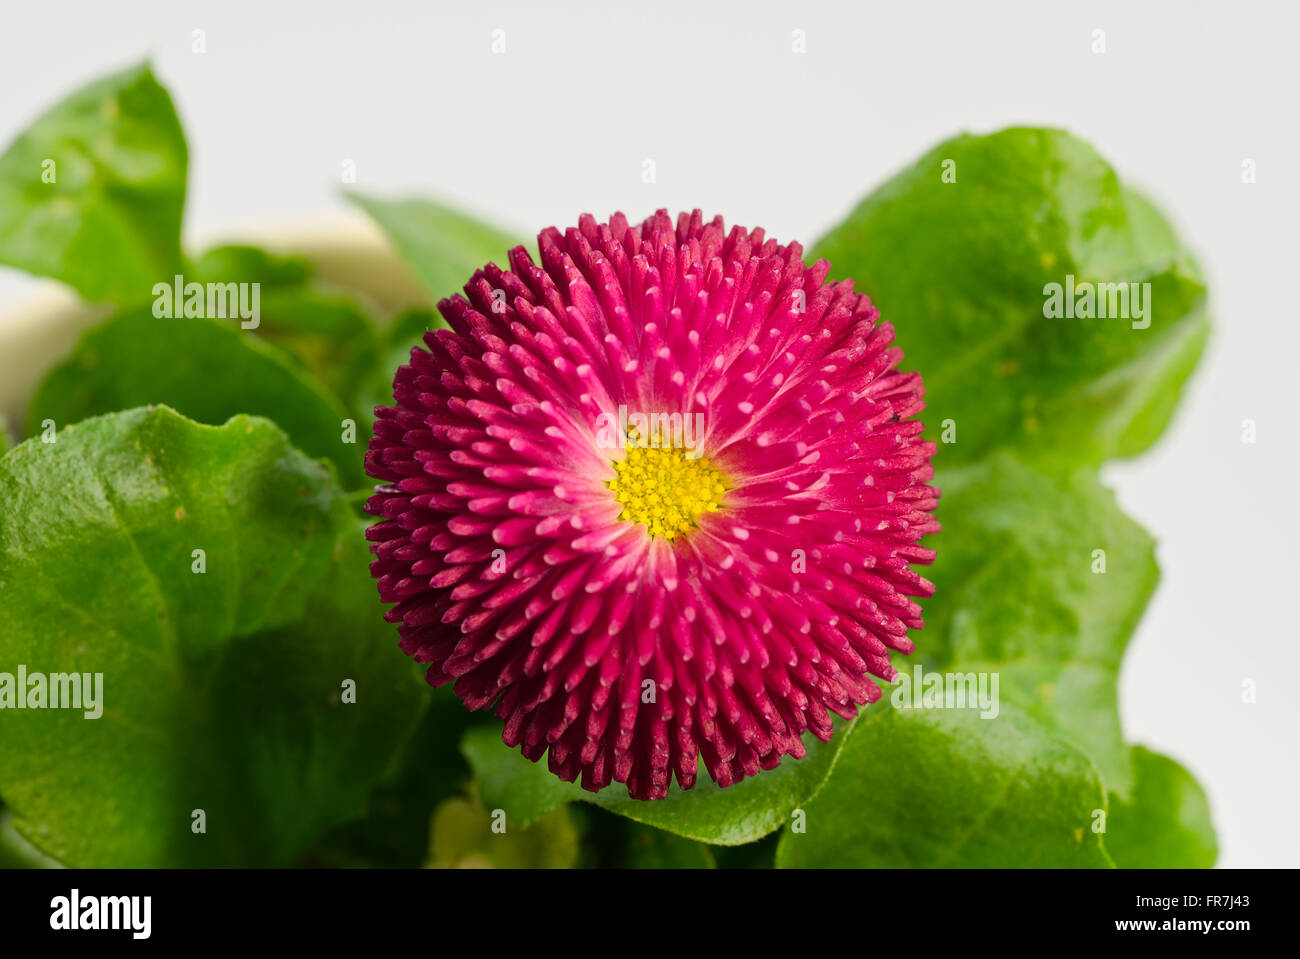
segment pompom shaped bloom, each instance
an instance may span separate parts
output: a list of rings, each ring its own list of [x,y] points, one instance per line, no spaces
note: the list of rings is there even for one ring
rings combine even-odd
[[[921,440],[922,380],[900,370],[893,329],[851,282],[827,282],[829,263],[804,264],[801,247],[693,214],[673,220],[662,211],[635,227],[621,215],[539,234],[540,265],[520,246],[509,252],[509,271],[487,264],[458,295],[437,305],[451,329],[430,332],[395,375],[393,408],[379,407],[366,468],[381,484],[368,504],[374,575],[405,650],[472,709],[496,708],[506,743],[592,791],[623,781],[634,798],[663,798],[674,776],[684,790],[693,787],[700,762],[721,787],[805,754],[804,733],[829,740],[833,713],[848,718],[881,695],[871,676],[893,679],[890,652],[910,653],[909,630],[923,626],[917,598],[934,588],[909,566],[933,560],[919,538],[934,531],[933,444]]]

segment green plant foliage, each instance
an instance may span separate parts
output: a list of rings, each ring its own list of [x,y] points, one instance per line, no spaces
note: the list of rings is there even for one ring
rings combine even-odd
[[[1206,797],[1194,778],[1175,761],[1140,746],[1133,746],[1132,753],[1135,786],[1128,800],[1112,795],[1104,842],[1117,867],[1125,868],[1211,868],[1217,859],[1218,847]]]
[[[170,280],[181,268],[180,229],[186,189],[187,147],[170,97],[145,64],[102,79],[70,96],[36,119],[0,157],[0,262],[68,283],[89,301],[127,303],[146,300],[155,283]]]
[[[446,799],[435,811],[430,831],[430,847],[426,865],[433,868],[562,868],[576,865],[579,853],[579,833],[568,808],[556,808],[528,826],[510,826],[507,820],[496,815],[475,796]]]
[[[208,251],[195,263],[194,272],[198,283],[259,283],[259,318],[253,336],[279,347],[350,410],[368,420],[369,413],[359,401],[366,386],[380,370],[386,341],[373,320],[357,302],[341,295],[323,292],[310,286],[311,265],[301,258],[280,256],[251,246],[221,246]],[[359,437],[359,444],[365,446],[369,434]]]
[[[14,709],[0,722],[0,786],[23,836],[66,865],[289,864],[320,833],[362,813],[372,784],[382,776],[419,715],[427,694],[393,650],[391,632],[378,618],[359,529],[329,469],[295,450],[283,432],[265,420],[240,415],[219,428],[196,424],[165,408],[144,408],[95,418],[60,431],[52,444],[30,439],[0,460],[0,662],[24,665],[31,674],[79,674],[101,715],[87,719],[87,709]]]
[[[348,489],[361,484],[364,436],[356,443],[343,442],[347,410],[280,350],[225,322],[200,318],[157,319],[147,307],[117,315],[85,333],[69,358],[46,377],[28,407],[29,435],[35,435],[47,418],[61,427],[91,416],[149,404],[165,404],[200,422],[217,425],[242,412],[273,418],[305,453],[333,461]]]
[[[931,438],[939,439],[945,419],[955,424],[958,441],[944,450],[948,464],[976,460],[995,448],[1013,447],[1034,458],[1091,464],[1144,451],[1161,433],[1206,340],[1205,286],[1200,270],[1154,206],[1122,185],[1111,167],[1084,141],[1058,130],[1015,128],[984,136],[963,135],[942,143],[875,191],[813,248],[812,255],[830,259],[833,277],[851,277],[897,329],[907,368],[924,372]],[[1064,301],[1067,276],[1073,276],[1079,308],[1087,288],[1097,297],[1097,284],[1150,284],[1142,318],[1128,300],[1129,317],[1045,317],[1048,284],[1059,284]]]
[[[922,662],[934,671],[997,674],[1000,696],[1021,706],[1081,748],[1096,762],[1111,790],[1126,795],[1131,779],[1128,748],[1124,743],[1117,709],[1116,688],[1123,651],[1159,579],[1151,538],[1119,510],[1111,493],[1099,484],[1092,470],[1082,469],[1063,477],[1047,476],[1003,453],[970,468],[947,472],[938,516],[956,535],[944,537],[944,546],[929,574],[936,585],[936,596],[927,603]]]
[[[808,755],[800,760],[787,759],[777,768],[723,789],[702,773],[693,790],[682,790],[674,783],[665,799],[651,802],[629,798],[625,786],[615,784],[597,793],[586,792],[577,784],[558,780],[542,763],[533,763],[501,742],[499,724],[471,729],[461,746],[479,781],[486,802],[503,808],[526,823],[570,800],[586,801],[628,818],[697,841],[729,846],[752,842],[778,829],[793,809],[813,797],[829,774],[846,737],[837,735],[828,744],[806,736]]]
[[[876,709],[856,724],[842,753],[838,773],[808,806],[802,832],[786,831],[778,848],[777,863],[781,867],[1111,866],[1097,834],[1090,829],[1097,812],[1105,809],[1104,791],[1095,769],[1085,755],[1053,737],[1027,716],[1005,705],[996,719],[983,719],[977,710]]]
[[[474,272],[489,262],[505,265],[507,252],[521,242],[507,233],[443,204],[424,198],[387,200],[351,191],[348,196],[374,220],[387,236],[397,252],[429,293],[432,303],[460,292]]]

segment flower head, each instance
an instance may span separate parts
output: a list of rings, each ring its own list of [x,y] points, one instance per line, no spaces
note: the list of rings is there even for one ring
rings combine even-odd
[[[621,215],[539,235],[540,265],[520,246],[509,252],[509,271],[490,264],[472,276],[463,295],[438,303],[450,329],[429,332],[394,378],[394,407],[379,407],[366,468],[381,484],[370,501],[373,572],[406,651],[473,709],[496,707],[505,742],[593,792],[619,780],[635,798],[663,798],[674,775],[682,788],[692,788],[699,764],[723,787],[805,753],[804,732],[829,740],[833,713],[848,718],[881,695],[871,676],[893,679],[890,651],[911,652],[908,630],[923,626],[916,598],[934,589],[909,566],[934,557],[918,540],[934,530],[933,444],[920,440],[921,376],[899,371],[892,327],[850,281],[827,283],[828,262],[804,265],[801,247],[690,213],[673,220],[662,211],[635,227]]]

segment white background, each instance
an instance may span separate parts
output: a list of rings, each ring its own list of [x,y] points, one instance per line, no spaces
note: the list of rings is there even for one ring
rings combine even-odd
[[[57,3],[4,1],[0,30],[0,142],[6,143],[53,101],[90,78],[149,56],[177,101],[192,149],[187,234],[206,236],[342,213],[340,169],[355,160],[360,188],[385,194],[430,193],[524,232],[618,209],[638,218],[657,207],[702,208],[785,239],[814,240],[871,188],[944,137],[1016,124],[1063,126],[1092,141],[1126,178],[1150,192],[1172,217],[1209,271],[1217,323],[1209,351],[1168,434],[1152,453],[1106,471],[1127,510],[1156,536],[1164,578],[1126,658],[1120,691],[1127,736],[1181,760],[1208,789],[1225,866],[1300,865],[1297,816],[1300,649],[1297,616],[1296,310],[1283,294],[1300,266],[1296,47],[1300,18],[1294,3],[704,3],[321,3]],[[0,269],[0,314],[35,281]],[[1245,158],[1257,162],[1258,183],[1241,183]],[[206,30],[207,53],[191,52],[194,29]],[[492,30],[505,30],[506,53],[491,53]],[[806,32],[807,53],[792,53],[792,30]],[[1106,30],[1106,53],[1091,53],[1094,29]],[[1240,440],[1246,418],[1257,423],[1257,444]],[[1244,680],[1258,684],[1257,703],[1242,703]],[[645,159],[656,164],[657,183],[641,182]]]

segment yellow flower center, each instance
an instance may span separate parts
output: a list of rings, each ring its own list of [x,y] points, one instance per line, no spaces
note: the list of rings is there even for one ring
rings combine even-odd
[[[721,509],[721,499],[728,487],[724,475],[704,457],[689,458],[685,449],[670,447],[654,447],[639,445],[635,433],[629,437],[626,458],[613,464],[617,476],[607,484],[623,508],[618,518],[645,525],[652,536],[662,536],[670,541],[696,527],[701,516]]]

